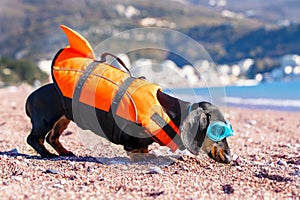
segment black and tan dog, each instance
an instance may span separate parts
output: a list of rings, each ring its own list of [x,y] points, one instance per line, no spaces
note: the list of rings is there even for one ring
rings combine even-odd
[[[96,103],[93,104],[89,103],[88,95],[84,96],[81,94],[88,84],[93,84],[93,78],[99,78],[99,74],[92,73],[95,68],[107,67],[107,64],[99,67],[99,63],[93,64],[94,60],[85,66],[85,71],[63,68],[63,78],[59,77],[56,73],[62,69],[54,68],[59,65],[58,59],[64,62],[70,64],[70,60],[65,62],[68,52],[75,52],[74,48],[74,40],[84,40],[79,34],[66,27],[62,27],[67,34],[71,45],[58,52],[52,64],[52,73],[54,79],[54,83],[43,86],[32,93],[28,98],[26,104],[26,113],[30,117],[32,125],[32,130],[26,141],[43,157],[55,157],[56,155],[51,153],[45,148],[44,143],[45,139],[57,152],[61,156],[75,156],[72,152],[65,149],[59,141],[59,137],[71,121],[75,121],[78,126],[84,129],[88,129],[116,144],[123,145],[125,149],[133,160],[138,159],[142,156],[149,156],[148,150],[148,146],[154,142],[170,147],[174,151],[177,149],[187,149],[194,154],[198,154],[202,151],[218,162],[227,163],[231,162],[231,156],[229,147],[226,140],[226,136],[219,139],[215,139],[206,134],[213,132],[210,129],[212,124],[219,123],[227,124],[223,116],[217,107],[207,102],[191,103],[180,100],[164,93],[159,89],[155,90],[153,97],[151,101],[156,102],[155,111],[148,116],[138,109],[140,107],[144,108],[144,105],[140,105],[133,103],[140,101],[150,108],[145,108],[147,112],[152,109],[152,102],[148,102],[146,97],[147,89],[148,83],[144,80],[133,78],[122,79],[122,83],[119,90],[111,100],[111,104],[108,110],[101,105],[105,98],[102,93],[98,96],[90,96]],[[131,93],[128,104],[133,104],[136,118],[144,118],[141,120],[136,120],[125,119],[120,112],[119,104],[121,102],[125,110],[129,108],[120,100],[126,96],[126,93]],[[61,88],[69,89],[68,83],[70,70],[73,73],[83,73],[77,80],[82,83],[77,83],[73,88],[71,96]],[[141,88],[145,88],[141,94],[134,91],[130,91],[129,85],[134,85],[138,82],[142,82]],[[113,81],[101,74],[101,82],[97,80],[98,87],[109,89],[110,85],[101,85],[102,80],[108,81],[111,86]],[[76,52],[76,56],[67,57],[68,60],[82,54],[82,45],[79,45],[80,49]],[[128,83],[123,92],[121,89],[126,82]],[[224,127],[220,126],[222,134],[225,130]],[[106,72],[112,68],[110,65],[105,71]],[[90,52],[89,44],[86,49]],[[92,69],[86,70],[94,65]],[[101,107],[92,106],[95,104]],[[74,37],[70,39],[72,33]],[[58,82],[62,82],[60,87]],[[143,114],[137,115],[138,112]],[[77,53],[81,50],[81,54]],[[87,70],[89,73],[85,74]]]

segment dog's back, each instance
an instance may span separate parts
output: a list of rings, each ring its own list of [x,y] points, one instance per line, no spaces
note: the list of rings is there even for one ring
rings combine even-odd
[[[48,105],[53,105],[52,110],[51,108],[51,116],[53,113],[53,109],[57,109],[58,115],[63,114],[63,110],[61,105],[57,104],[61,103],[59,94],[56,89],[54,85],[54,84],[51,83],[43,86],[32,93],[31,93],[27,99],[25,107],[26,111],[26,113],[30,118],[34,117],[35,114],[40,113],[45,113],[50,112],[50,110],[45,108],[45,105],[50,106]],[[38,110],[36,109],[32,109],[33,107],[35,108],[39,108]]]

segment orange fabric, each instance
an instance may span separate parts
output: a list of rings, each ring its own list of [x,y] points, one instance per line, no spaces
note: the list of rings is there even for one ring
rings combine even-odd
[[[157,91],[162,89],[158,86],[143,79],[135,79],[131,84],[122,99],[118,107],[116,114],[123,118],[139,124],[146,128],[151,133],[150,136],[154,135],[159,139],[161,143],[167,146],[174,152],[178,147],[173,141],[150,117],[155,113],[159,114],[178,134],[179,132],[178,127],[176,127],[169,117],[164,111],[156,97]],[[75,90],[75,86],[86,68],[93,60],[93,51],[88,43],[84,38],[74,31],[65,27],[62,29],[67,30],[67,36],[72,44],[63,49],[53,62],[52,71],[53,78],[58,86],[63,96],[70,98],[72,98]],[[97,65],[84,84],[79,101],[99,109],[108,112],[111,106],[112,101],[121,84],[130,76],[128,74],[121,70],[104,63]],[[84,45],[79,47],[73,45]],[[137,122],[136,119],[136,111],[137,113]]]
[[[95,58],[94,53],[91,46],[87,40],[78,33],[71,29],[66,26],[62,25],[60,26],[66,35],[67,37],[71,48],[80,53],[84,56],[87,57],[94,59]]]

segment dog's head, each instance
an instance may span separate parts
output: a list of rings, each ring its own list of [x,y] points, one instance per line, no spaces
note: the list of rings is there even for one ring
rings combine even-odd
[[[207,102],[202,102],[197,104],[194,109],[189,109],[191,110],[186,118],[183,123],[180,129],[181,133],[181,139],[184,146],[192,153],[196,155],[203,151],[210,157],[218,162],[225,163],[231,162],[231,154],[226,138],[234,134],[231,125],[227,122],[226,122],[224,117],[217,107]]]

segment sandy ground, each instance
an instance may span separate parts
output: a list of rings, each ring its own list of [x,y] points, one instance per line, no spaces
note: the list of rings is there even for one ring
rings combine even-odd
[[[265,110],[226,108],[226,118],[232,122],[236,136],[229,138],[229,145],[237,161],[227,165],[217,163],[206,156],[193,157],[185,152],[170,153],[167,148],[156,145],[151,146],[152,152],[157,155],[158,159],[141,162],[131,162],[121,147],[110,143],[93,134],[79,130],[72,124],[67,132],[62,136],[61,141],[68,149],[73,151],[79,157],[71,158],[41,159],[26,142],[26,138],[31,128],[31,124],[24,111],[24,103],[26,98],[31,91],[28,87],[23,86],[16,88],[0,89],[0,199],[300,199],[300,113]]]

